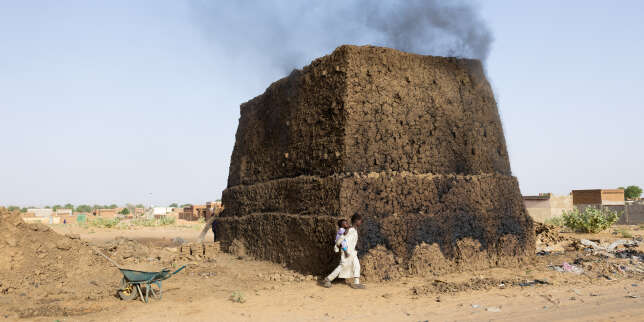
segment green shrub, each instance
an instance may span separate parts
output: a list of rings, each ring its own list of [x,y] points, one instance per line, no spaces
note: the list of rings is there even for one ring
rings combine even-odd
[[[119,224],[120,220],[117,218],[110,219],[108,218],[99,218],[101,217],[93,219],[89,222],[89,225],[94,227],[101,228],[111,228],[115,227]]]
[[[628,231],[630,230],[622,229],[624,230],[619,230],[618,233],[622,238],[632,238],[633,236],[632,232]]]
[[[642,188],[638,186],[630,185],[632,186],[629,186],[624,189],[624,193],[625,199],[629,200],[633,200],[637,199],[641,196],[643,192]]]
[[[165,216],[158,219],[158,224],[162,226],[165,225],[171,225],[175,224],[176,220],[176,218],[175,217]]]
[[[150,219],[138,218],[131,220],[128,222],[128,226],[134,226],[155,227],[160,226],[171,225],[175,224],[176,220],[176,218],[167,216],[165,216],[158,219]]]
[[[232,293],[230,297],[230,300],[237,303],[245,303],[246,301],[246,300],[243,294],[239,291],[236,291]]]
[[[618,220],[621,213],[603,208],[597,208],[588,206],[582,211],[576,208],[570,211],[564,211],[562,217],[565,226],[576,232],[585,233],[598,233],[610,227]]]
[[[555,217],[547,219],[544,222],[545,224],[559,227],[563,227],[564,225],[564,220],[562,216],[557,216],[559,217]]]

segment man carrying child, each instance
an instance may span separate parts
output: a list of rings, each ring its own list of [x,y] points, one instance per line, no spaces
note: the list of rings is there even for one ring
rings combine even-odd
[[[357,229],[362,223],[362,217],[358,214],[354,214],[351,218],[352,225],[350,228],[345,220],[339,222],[339,228],[336,237],[335,245],[334,249],[338,252],[340,247],[342,249],[340,263],[333,272],[324,279],[323,286],[328,288],[332,286],[331,282],[337,277],[346,279],[353,278],[353,280],[350,286],[355,289],[363,289],[366,287],[359,281],[360,273],[360,265],[357,254],[356,247],[358,239]]]

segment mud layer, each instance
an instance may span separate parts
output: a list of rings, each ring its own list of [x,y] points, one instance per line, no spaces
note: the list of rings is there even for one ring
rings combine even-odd
[[[499,222],[488,225],[491,229],[472,229],[467,227],[482,227],[486,218],[476,218],[450,211],[434,215],[416,214],[394,215],[382,218],[372,217],[365,218],[358,249],[362,257],[363,274],[370,279],[393,279],[405,275],[430,275],[475,268],[486,268],[501,264],[515,265],[530,257],[534,249],[526,249],[525,245],[534,243],[533,239],[522,237],[521,222]],[[337,218],[326,216],[303,216],[281,213],[258,213],[245,216],[220,218],[215,233],[222,242],[222,249],[232,251],[236,243],[242,243],[248,255],[284,264],[291,268],[307,274],[325,274],[337,264],[338,256],[332,252],[332,237],[335,232]],[[472,222],[466,225],[455,225],[455,222]],[[497,232],[506,229],[499,238]]]
[[[329,55],[315,60],[311,64],[272,84],[264,94],[242,104],[240,121],[230,167],[228,186],[261,182],[274,179],[304,175],[321,176],[347,172],[378,172],[388,170],[443,174],[477,174],[495,172],[510,175],[510,169],[505,142],[494,98],[479,61],[472,60],[415,55],[385,48],[371,47],[341,46]]]
[[[472,176],[454,175],[414,174],[407,172],[372,172],[367,174],[353,173],[346,175],[334,175],[322,178],[313,176],[305,176],[273,180],[248,186],[240,185],[226,189],[223,194],[223,202],[227,205],[222,216],[244,216],[252,213],[275,212],[317,216],[350,217],[354,212],[366,216],[382,217],[398,213],[430,213],[438,211],[445,207],[457,207],[479,213],[503,208],[507,204],[521,200],[516,178],[497,174],[476,175]],[[513,205],[521,212],[522,201]]]
[[[533,223],[525,210],[516,178],[512,177],[503,132],[493,95],[479,61],[416,55],[379,47],[341,46],[332,53],[272,84],[265,93],[243,104],[230,167],[228,186],[223,195],[224,211],[217,227],[217,237],[225,245],[242,245],[248,254],[281,263],[308,273],[325,274],[338,260],[331,251],[336,219],[357,213],[363,215],[364,223],[359,232],[359,251],[364,263],[364,274],[375,279],[388,279],[407,274],[438,274],[451,271],[518,263],[532,255],[535,243]]]

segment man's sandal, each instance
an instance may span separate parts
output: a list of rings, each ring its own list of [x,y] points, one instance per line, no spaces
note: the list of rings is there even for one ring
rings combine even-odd
[[[354,283],[350,284],[350,287],[354,289],[364,289],[366,288],[364,284],[357,284]]]
[[[322,282],[322,286],[326,288],[331,288],[332,286],[331,280],[330,282],[329,280],[325,278]]]

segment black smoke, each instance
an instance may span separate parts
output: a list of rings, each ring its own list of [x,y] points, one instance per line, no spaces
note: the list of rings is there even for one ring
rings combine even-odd
[[[481,17],[478,8],[469,2],[450,0],[363,0],[289,1],[282,0],[226,1],[191,0],[191,7],[195,22],[219,53],[238,63],[247,62],[269,64],[283,73],[306,64],[316,57],[329,53],[340,44],[367,44],[390,47],[409,52],[430,55],[467,57],[485,61],[488,56],[493,38],[489,29]]]

